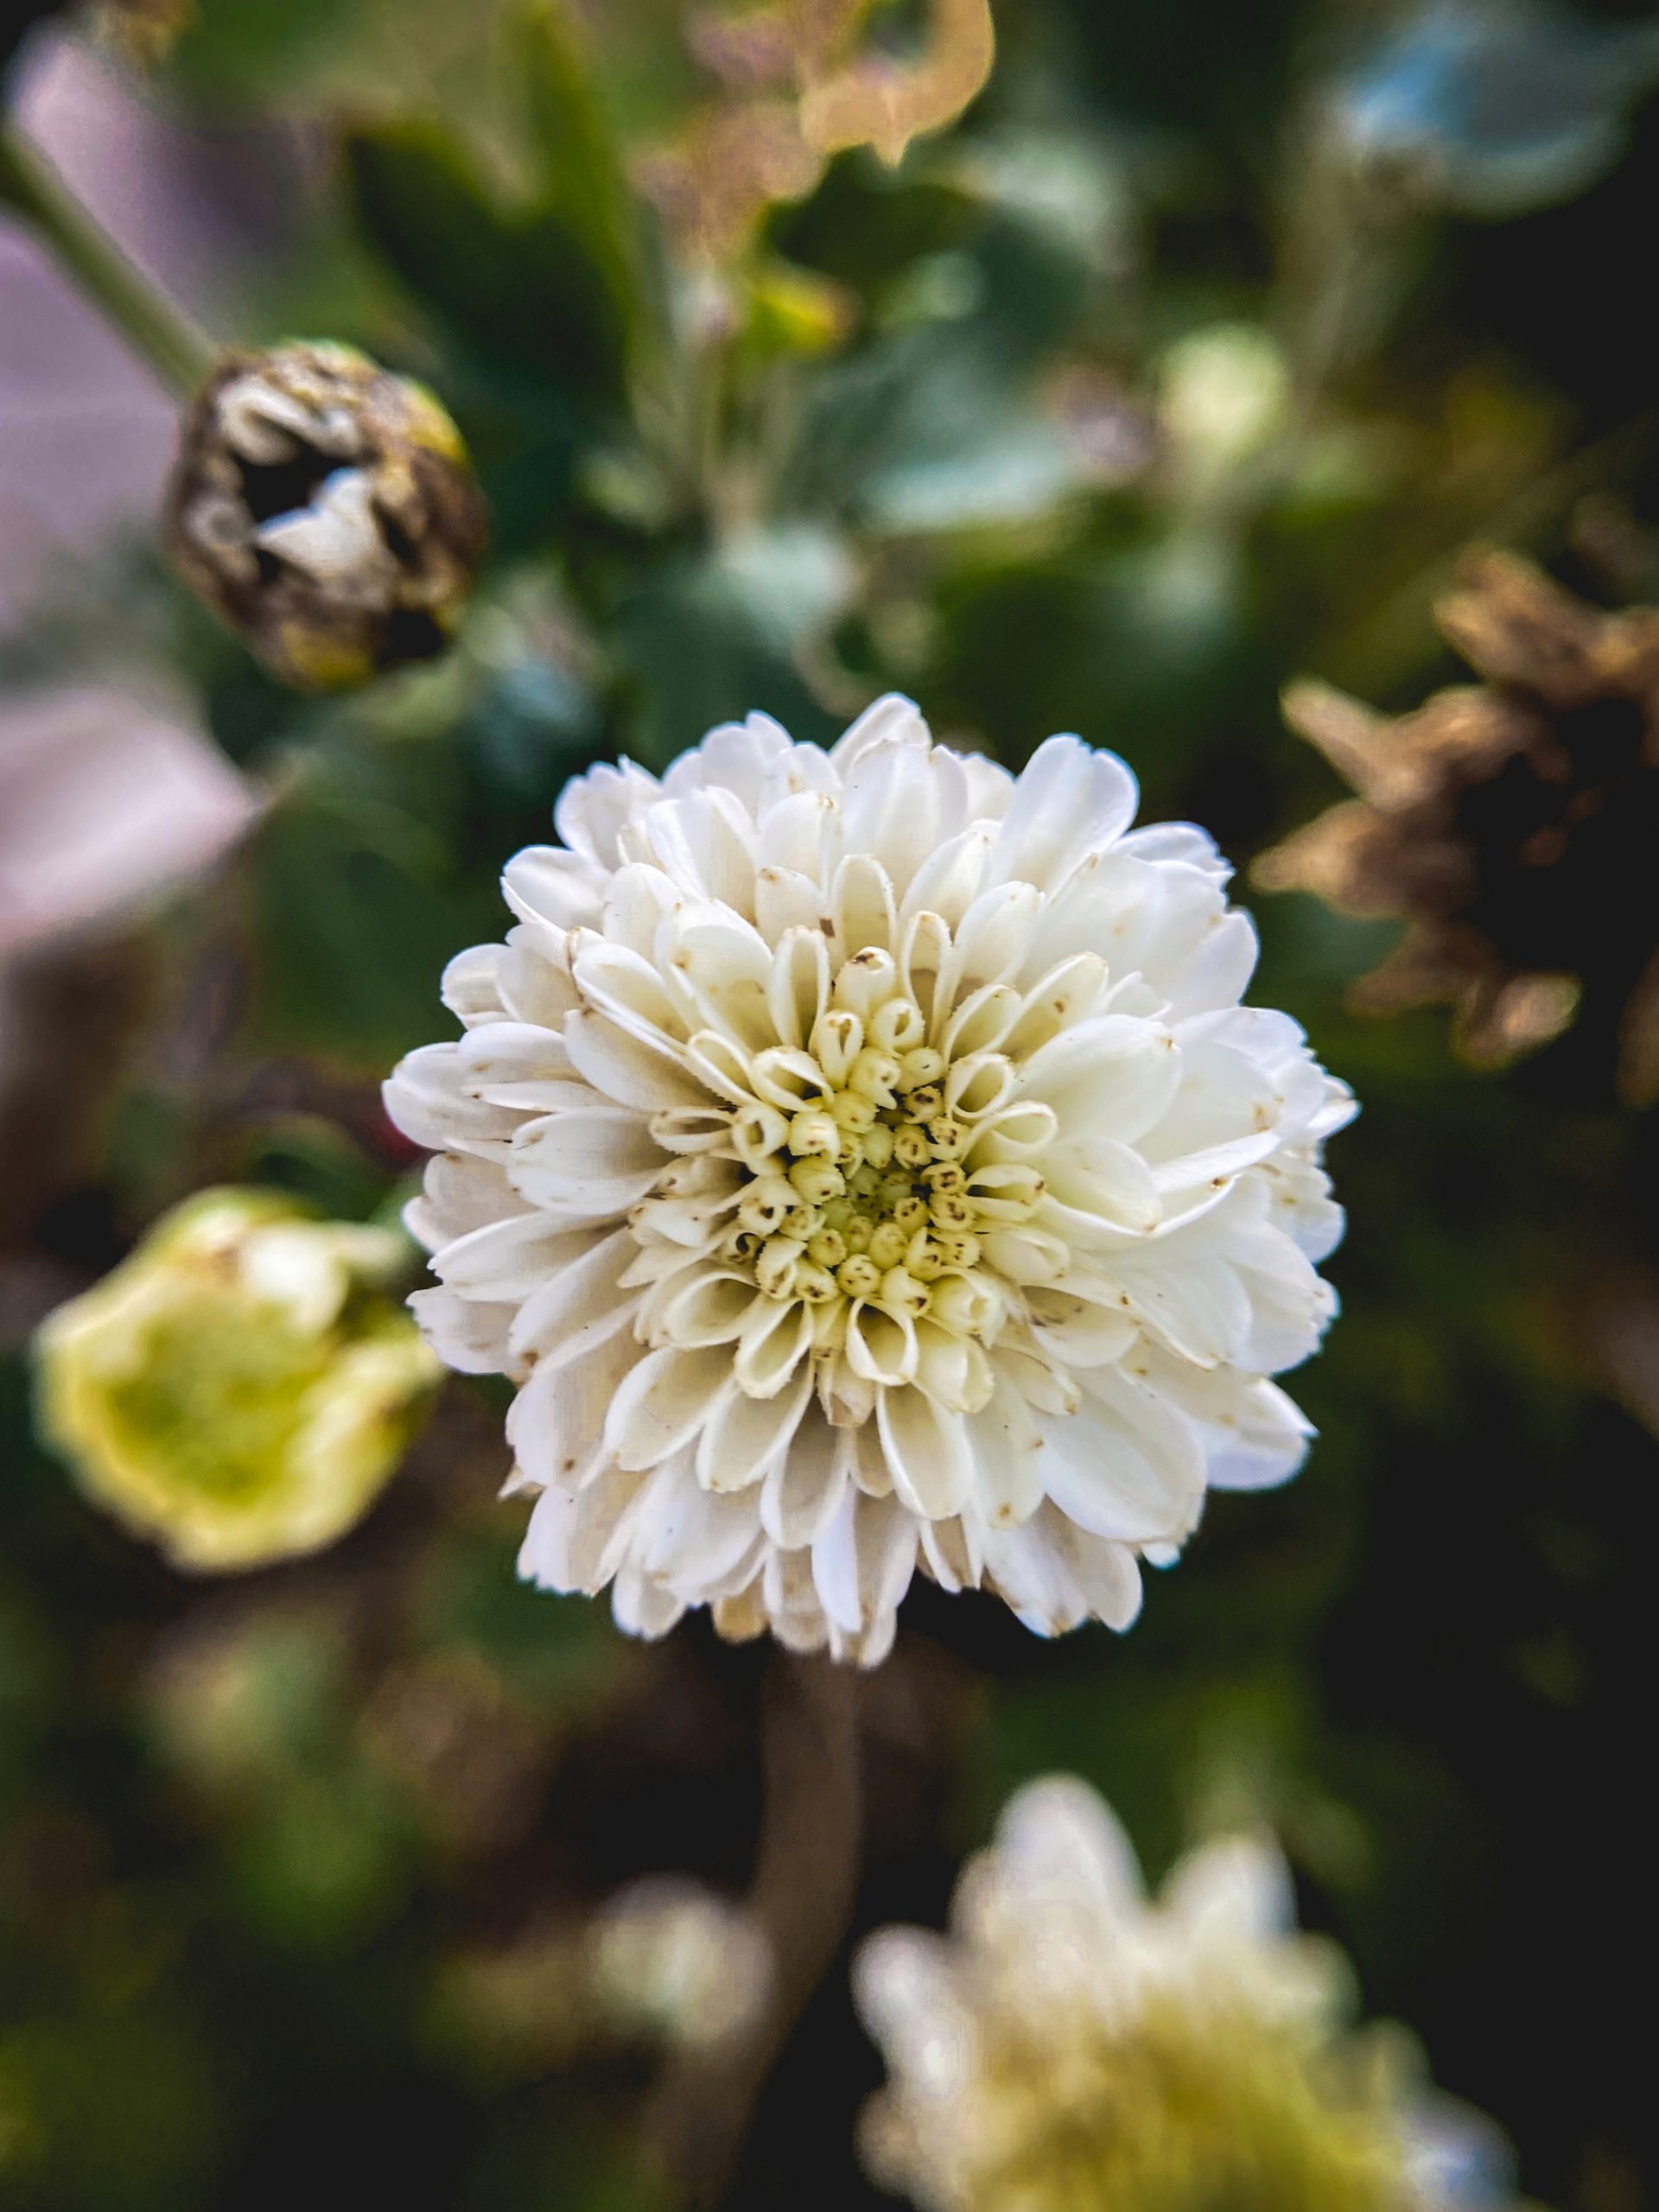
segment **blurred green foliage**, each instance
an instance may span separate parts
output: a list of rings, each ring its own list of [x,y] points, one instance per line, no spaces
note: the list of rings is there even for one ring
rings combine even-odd
[[[412,1162],[378,1112],[374,1078],[435,1026],[442,961],[499,927],[495,874],[576,769],[624,751],[658,769],[714,721],[758,707],[819,738],[888,684],[915,695],[943,734],[1018,762],[1055,727],[1124,752],[1155,816],[1194,816],[1241,861],[1336,796],[1335,779],[1279,726],[1278,686],[1307,669],[1400,707],[1447,676],[1427,612],[1469,538],[1526,544],[1604,601],[1659,594],[1659,444],[1643,279],[1659,162],[1649,17],[1611,4],[1568,18],[1428,7],[1001,0],[998,72],[963,122],[890,168],[855,149],[710,264],[632,181],[716,96],[672,0],[454,9],[431,0],[202,0],[164,70],[132,97],[223,123],[274,117],[302,132],[312,168],[280,248],[241,271],[245,337],[338,336],[431,382],[463,424],[495,510],[494,559],[452,658],[325,708],[283,695],[133,551],[0,647],[13,679],[161,670],[271,802],[231,871],[168,919],[164,971],[92,1186],[48,1194],[16,1294],[79,1287],[183,1190],[231,1174],[276,1183],[353,1219],[392,1205]],[[1636,1799],[1644,1724],[1638,1528],[1655,1454],[1607,1344],[1653,1313],[1659,1184],[1649,1124],[1616,1112],[1568,1041],[1507,1079],[1457,1069],[1435,1015],[1367,1027],[1341,1001],[1387,935],[1295,899],[1263,912],[1262,1001],[1291,1007],[1366,1109],[1333,1160],[1352,1228],[1333,1268],[1348,1310],[1298,1391],[1323,1432],[1306,1472],[1281,1497],[1221,1500],[1132,1633],[1038,1644],[988,1603],[919,1592],[872,1722],[872,1827],[858,1924],[940,1914],[957,1859],[1019,1777],[1076,1767],[1108,1791],[1155,1868],[1198,1832],[1261,1818],[1285,1835],[1311,1921],[1352,1948],[1370,2008],[1409,2019],[1445,2085],[1492,2113],[1518,2142],[1528,2190],[1574,2212],[1638,2212],[1641,2073],[1620,1985],[1650,1878]],[[754,1844],[758,1658],[687,1630],[658,1652],[623,1644],[599,1608],[518,1588],[496,1400],[461,1383],[395,1492],[336,1554],[224,1589],[183,1583],[94,1519],[34,1444],[17,1345],[0,1396],[0,2199],[24,2212],[257,2212],[316,2192],[420,2207],[644,2205],[631,2148],[647,2065],[582,2037],[500,2078],[455,2024],[454,1991],[639,1872],[672,1867],[741,1888]],[[852,2113],[876,2073],[838,1981],[811,2007],[762,2105],[733,2207],[793,2202],[808,2169],[843,2212],[876,2201],[853,2167]]]

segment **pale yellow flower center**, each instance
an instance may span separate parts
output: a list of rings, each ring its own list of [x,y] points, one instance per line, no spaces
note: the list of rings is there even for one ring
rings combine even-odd
[[[1316,2046],[1237,2007],[1211,2015],[1166,2001],[1115,2035],[1096,2024],[1050,2019],[1040,2035],[999,2008],[982,2020],[982,2064],[973,2079],[969,2105],[939,2134],[940,2115],[931,2112],[920,2134],[904,2098],[880,2104],[872,2116],[870,2151],[892,2180],[929,2186],[928,2201],[965,2212],[1408,2212],[1415,2202],[1406,2170],[1394,2071],[1386,2051],[1357,2037]]]
[[[832,1006],[817,1019],[805,1052],[781,1047],[756,1055],[752,1073],[759,1099],[733,1116],[733,1144],[749,1179],[721,1246],[721,1258],[749,1275],[766,1297],[832,1310],[863,1300],[912,1322],[925,1316],[953,1334],[992,1339],[1006,1311],[985,1248],[988,1236],[1029,1219],[1043,1194],[1043,1179],[1026,1162],[976,1159],[979,1117],[1013,1083],[1009,1063],[982,1053],[957,1069],[928,1036],[927,1017],[882,963],[863,959],[843,969]]]

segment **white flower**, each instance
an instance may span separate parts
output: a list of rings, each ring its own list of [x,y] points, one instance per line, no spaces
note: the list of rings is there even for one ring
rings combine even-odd
[[[1207,1484],[1249,1488],[1286,1478],[1303,1457],[1308,1426],[1268,1377],[1313,1351],[1334,1306],[1313,1266],[1341,1233],[1318,1153],[1353,1109],[1284,1015],[1238,1005],[1256,954],[1251,923],[1226,906],[1224,863],[1191,825],[1131,830],[1136,788],[1124,764],[1068,736],[1049,740],[1020,777],[934,745],[916,708],[893,696],[872,706],[826,755],[760,715],[717,729],[658,781],[632,765],[597,768],[567,788],[555,815],[563,845],[521,852],[503,882],[518,925],[450,964],[443,994],[467,1033],[409,1055],[386,1090],[398,1127],[439,1154],[408,1217],[442,1285],[414,1300],[430,1341],[453,1366],[515,1377],[513,1485],[540,1492],[520,1562],[524,1574],[557,1590],[613,1588],[618,1621],[650,1635],[708,1604],[719,1630],[875,1662],[917,1564],[948,1589],[988,1586],[1044,1634],[1094,1618],[1124,1627],[1139,1608],[1139,1554],[1166,1559],[1196,1525]]]
[[[1452,2212],[1452,2207],[1507,2202],[1502,2136],[1476,2113],[1423,2092],[1415,2050],[1399,2031],[1344,2031],[1349,1978],[1340,1952],[1296,1931],[1288,1869],[1271,1840],[1246,1835],[1208,1844],[1177,1865],[1156,1904],[1147,1898],[1132,1847],[1105,1803],[1081,1781],[1058,1776],[1027,1785],[1007,1806],[994,1847],[968,1865],[955,1898],[949,1936],[893,1927],[868,1938],[854,1961],[860,2011],[889,2063],[890,2084],[866,2112],[865,2154],[878,2178],[932,2212],[1071,2212],[1082,2204],[1144,2212]]]

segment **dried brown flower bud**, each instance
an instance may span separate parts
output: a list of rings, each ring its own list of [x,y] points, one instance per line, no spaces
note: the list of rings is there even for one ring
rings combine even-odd
[[[459,431],[430,393],[341,344],[291,343],[266,353],[227,353],[191,405],[168,491],[163,534],[171,558],[190,584],[283,680],[305,690],[346,688],[442,651],[465,609],[486,537],[486,514]]]
[[[1414,712],[1391,720],[1319,683],[1293,684],[1283,702],[1290,725],[1323,753],[1357,791],[1261,858],[1254,874],[1264,887],[1307,889],[1353,915],[1404,918],[1409,925],[1397,950],[1353,988],[1356,1007],[1384,1014],[1435,1001],[1455,1006],[1459,1046],[1474,1060],[1502,1063],[1548,1041],[1593,1007],[1620,1040],[1620,1085],[1629,1096],[1659,1090],[1659,881],[1651,858],[1659,843],[1659,609],[1603,615],[1514,556],[1483,553],[1465,562],[1460,586],[1435,608],[1442,634],[1486,682],[1440,690]]]

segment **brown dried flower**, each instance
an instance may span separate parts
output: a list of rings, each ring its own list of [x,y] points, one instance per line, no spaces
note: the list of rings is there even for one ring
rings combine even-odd
[[[1544,1044],[1592,1010],[1618,1039],[1620,1089],[1630,1098],[1659,1096],[1659,609],[1601,614],[1515,556],[1486,552],[1465,561],[1459,586],[1435,608],[1440,632],[1485,682],[1440,690],[1413,713],[1390,719],[1320,683],[1294,683],[1283,702],[1288,721],[1339,770],[1357,792],[1261,857],[1254,874],[1265,888],[1310,890],[1345,912],[1408,923],[1396,950],[1353,988],[1355,1007],[1383,1014],[1434,1001],[1454,1006],[1459,1047],[1472,1060],[1497,1065]]]
[[[803,197],[813,188],[834,153],[868,144],[888,164],[898,164],[912,138],[944,128],[957,118],[985,86],[995,54],[990,0],[928,0],[925,32],[914,52],[902,60],[861,40],[874,0],[772,0],[734,16],[720,5],[693,8],[687,23],[688,42],[696,58],[721,82],[722,95],[694,112],[673,143],[653,152],[641,163],[641,181],[684,251],[713,264],[727,259],[747,243],[769,206]]]
[[[304,690],[349,688],[389,669],[434,657],[447,645],[466,607],[486,538],[486,513],[461,436],[448,415],[424,387],[391,374],[352,348],[336,344],[290,343],[267,353],[226,353],[190,407],[167,499],[163,540],[183,577],[283,680]]]

